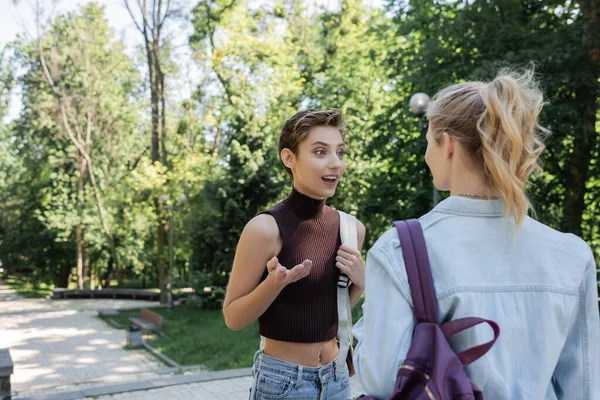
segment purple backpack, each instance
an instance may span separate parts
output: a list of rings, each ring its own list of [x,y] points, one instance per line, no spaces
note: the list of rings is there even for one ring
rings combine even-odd
[[[412,343],[405,360],[398,371],[393,395],[387,400],[478,400],[483,399],[482,393],[466,374],[465,367],[481,357],[493,346],[499,335],[500,329],[494,321],[472,317],[458,319],[439,325],[437,301],[425,242],[421,226],[418,220],[413,220],[393,222],[399,234],[417,322],[413,334]],[[487,343],[476,346],[456,355],[446,338],[482,323],[490,324],[494,332],[494,339]],[[360,396],[364,400],[376,400],[371,396]]]

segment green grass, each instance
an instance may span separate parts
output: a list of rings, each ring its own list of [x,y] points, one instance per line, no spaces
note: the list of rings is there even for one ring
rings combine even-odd
[[[192,365],[201,364],[212,370],[220,370],[247,367],[252,365],[254,353],[258,349],[260,340],[256,322],[238,332],[231,331],[225,324],[223,315],[220,310],[205,310],[189,305],[182,305],[170,312],[164,308],[151,310],[164,316],[162,332],[165,336],[153,336],[148,343],[181,365]],[[139,315],[139,310],[129,310],[121,313],[114,321],[123,326],[130,326],[129,317]]]
[[[252,365],[254,353],[258,350],[260,341],[256,322],[237,332],[231,331],[225,324],[223,315],[220,310],[205,310],[189,305],[183,305],[175,308],[171,314],[166,308],[153,309],[153,311],[164,316],[162,331],[165,337],[155,336],[148,340],[149,344],[182,365],[192,365],[201,364],[212,370],[218,370],[248,367]],[[115,320],[121,327],[130,325],[129,317],[140,315],[138,310],[130,310],[120,314]],[[353,319],[355,323],[362,315],[362,307],[364,296],[353,310]]]
[[[34,282],[28,278],[24,277],[9,276],[4,280],[8,286],[22,296],[28,298],[42,298],[47,295],[51,295],[55,285],[42,282]]]

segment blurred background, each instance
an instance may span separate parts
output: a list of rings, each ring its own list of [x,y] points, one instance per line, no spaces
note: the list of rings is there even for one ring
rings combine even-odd
[[[244,226],[256,213],[281,200],[292,188],[276,154],[278,135],[283,122],[299,110],[309,108],[338,108],[346,115],[347,169],[338,191],[328,204],[356,215],[367,226],[366,250],[397,219],[421,216],[433,207],[434,197],[430,175],[424,161],[426,121],[408,105],[414,93],[435,94],[441,87],[463,81],[491,79],[501,67],[522,68],[534,65],[547,100],[541,121],[552,131],[541,161],[544,171],[533,178],[529,188],[537,219],[555,228],[582,236],[600,257],[600,173],[599,155],[600,1],[585,0],[360,1],[288,0],[108,0],[102,1],[0,0],[0,258],[3,278],[26,294],[44,295],[59,287],[100,289],[112,286],[160,290],[162,303],[168,302],[168,283],[172,279],[174,290],[189,293],[192,304],[207,308],[220,308],[237,241]]]

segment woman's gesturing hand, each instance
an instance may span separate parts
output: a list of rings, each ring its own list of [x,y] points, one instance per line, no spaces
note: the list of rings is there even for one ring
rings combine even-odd
[[[288,269],[280,264],[277,257],[273,257],[267,264],[268,276],[274,283],[282,288],[289,284],[297,281],[309,275],[312,266],[312,260],[304,260],[302,264],[298,264],[291,269]]]

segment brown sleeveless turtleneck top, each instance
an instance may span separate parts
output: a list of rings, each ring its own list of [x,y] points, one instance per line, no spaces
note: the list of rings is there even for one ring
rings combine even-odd
[[[276,340],[303,343],[314,343],[330,340],[336,337],[338,326],[337,303],[337,285],[338,269],[335,265],[337,252],[341,244],[339,232],[340,217],[337,211],[325,205],[323,200],[316,200],[304,195],[294,189],[286,199],[264,212],[273,216],[279,228],[283,244],[280,252],[277,256],[280,264],[290,269],[308,259],[314,263],[308,276],[294,283],[287,285],[264,313],[258,319],[259,332],[262,336]],[[268,272],[265,268],[261,281],[267,277]]]

